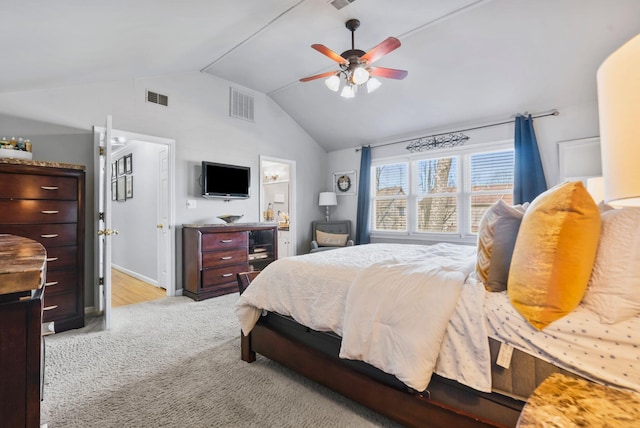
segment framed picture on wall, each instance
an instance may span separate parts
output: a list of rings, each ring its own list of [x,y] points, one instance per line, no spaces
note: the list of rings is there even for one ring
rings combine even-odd
[[[337,195],[356,195],[357,192],[356,171],[347,171],[345,172],[337,172],[333,174],[333,182],[334,190]]]
[[[122,158],[118,159],[117,162],[118,176],[124,175],[125,173],[125,160],[123,156]]]
[[[116,200],[119,201],[126,201],[126,192],[125,194],[126,181],[125,176],[122,176],[118,177],[116,181],[117,181],[117,196]]]
[[[129,175],[127,177],[126,175],[125,191],[125,195],[126,199],[131,199],[133,196],[133,176]]]
[[[124,159],[125,159],[125,173],[127,174],[131,174],[132,172],[132,155],[131,153],[127,155],[126,155]]]

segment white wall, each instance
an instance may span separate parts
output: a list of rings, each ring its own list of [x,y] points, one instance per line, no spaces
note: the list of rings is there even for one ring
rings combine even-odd
[[[229,82],[204,73],[188,73],[178,75],[77,86],[38,91],[30,91],[0,94],[0,114],[50,123],[87,131],[83,147],[62,147],[40,152],[40,146],[48,143],[32,137],[36,159],[72,161],[87,165],[87,201],[93,201],[93,155],[93,140],[90,132],[93,125],[104,126],[106,115],[112,115],[114,128],[125,131],[176,139],[176,224],[210,222],[218,215],[232,213],[244,215],[244,222],[258,222],[260,213],[259,200],[259,155],[295,160],[297,165],[297,219],[301,226],[297,228],[298,253],[306,252],[310,241],[310,228],[303,225],[323,216],[317,209],[317,195],[322,190],[326,170],[326,152],[276,104],[266,95],[245,90],[255,96],[255,123],[232,118],[228,116]],[[252,168],[252,196],[249,200],[226,201],[201,199],[198,179],[201,160],[247,165]],[[169,96],[169,107],[158,106],[144,101],[146,88]],[[180,229],[176,231],[177,289],[181,288]],[[85,288],[85,301],[88,306],[93,304],[93,278],[88,276]],[[186,209],[187,199],[197,199],[197,209]],[[93,243],[92,239],[87,246],[92,250],[86,265],[91,266],[93,259]],[[88,241],[93,235],[92,221],[87,223]]]
[[[547,182],[549,187],[557,184],[560,179],[558,169],[558,142],[599,136],[597,103],[594,99],[594,102],[576,106],[554,106],[560,111],[560,115],[534,119],[534,126]],[[333,172],[356,170],[359,180],[360,153],[353,148],[328,153],[328,170],[325,180],[326,186],[332,189]],[[513,140],[515,129],[514,122],[504,125],[465,132],[470,138],[465,145],[483,144],[500,141]],[[447,132],[483,124],[506,121],[517,112],[511,112],[497,118],[489,118],[483,122],[456,124],[446,128],[433,129],[405,135],[385,141],[372,142],[372,145],[385,143],[434,134],[440,132]],[[338,205],[332,213],[332,218],[339,219],[351,219],[355,227],[357,208],[357,196],[345,196],[338,197]],[[372,160],[386,157],[406,155],[410,154],[405,143],[386,146],[372,149]],[[372,242],[377,240],[372,238]]]
[[[134,142],[113,153],[113,159],[116,160],[132,153],[133,198],[122,201],[112,201],[112,226],[120,232],[112,240],[112,265],[138,278],[156,284],[158,279],[157,248],[157,221],[159,153],[166,146],[144,142]],[[133,236],[136,239],[126,239]]]

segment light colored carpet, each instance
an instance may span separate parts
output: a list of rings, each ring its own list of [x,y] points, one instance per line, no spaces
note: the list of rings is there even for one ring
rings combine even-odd
[[[232,309],[238,294],[234,294],[199,302],[183,297],[168,298],[114,309],[112,330],[101,332],[97,321],[85,328],[46,337],[46,362],[44,400],[42,404],[42,423],[48,423],[49,428],[76,427],[397,427],[394,423],[260,356],[256,362],[248,364],[240,360],[239,337],[240,328]]]

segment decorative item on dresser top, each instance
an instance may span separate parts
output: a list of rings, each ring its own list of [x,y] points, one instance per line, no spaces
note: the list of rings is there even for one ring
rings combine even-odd
[[[47,326],[47,330],[63,331],[84,326],[84,266],[85,166],[53,162],[12,159],[0,159],[0,181],[4,184],[0,188],[0,232],[26,237],[41,243],[47,251],[47,279],[43,305],[43,319],[45,323],[53,323]]]
[[[185,224],[182,231],[183,277],[183,294],[196,300],[201,300],[237,291],[236,274],[251,270],[261,270],[270,263],[277,259],[277,223],[247,223],[239,224],[235,223],[226,225],[214,224]]]
[[[38,427],[40,422],[40,406],[42,382],[42,340],[41,336],[43,284],[45,280],[46,268],[46,251],[42,245],[32,240],[14,235],[0,234],[0,396],[0,427]]]

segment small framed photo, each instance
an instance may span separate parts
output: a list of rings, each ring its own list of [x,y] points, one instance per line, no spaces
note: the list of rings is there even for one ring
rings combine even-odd
[[[125,173],[125,160],[123,156],[122,158],[118,159],[117,163],[118,175],[119,176],[124,175]]]
[[[338,195],[356,195],[357,191],[357,182],[356,171],[347,171],[345,172],[337,172],[333,174],[334,191]]]
[[[125,193],[126,181],[125,176],[122,176],[118,177],[116,181],[117,181],[117,196],[116,200],[119,201],[126,201],[126,191]]]
[[[111,200],[114,201],[117,199],[117,180],[112,180],[111,185]]]
[[[126,155],[124,159],[125,159],[125,173],[127,174],[131,174],[132,172],[132,155],[131,153],[127,155]]]
[[[127,174],[126,178],[125,191],[125,195],[126,199],[131,199],[133,196],[133,176]]]
[[[111,176],[114,180],[116,178],[117,174],[117,163],[115,160],[111,165]]]

